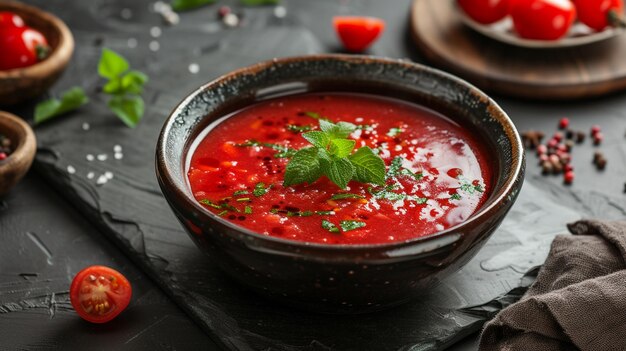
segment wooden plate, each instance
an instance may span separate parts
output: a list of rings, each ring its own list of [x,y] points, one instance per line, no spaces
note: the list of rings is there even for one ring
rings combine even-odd
[[[571,99],[602,95],[626,88],[626,36],[622,35],[584,46],[538,50],[514,46],[487,38],[464,25],[458,12],[455,7],[454,0],[414,0],[412,4],[410,26],[413,38],[419,49],[431,63],[462,77],[483,89],[495,93],[540,100]]]

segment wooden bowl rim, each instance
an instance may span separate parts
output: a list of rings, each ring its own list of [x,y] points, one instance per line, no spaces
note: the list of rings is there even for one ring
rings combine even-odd
[[[36,153],[36,137],[31,127],[23,120],[15,115],[4,111],[0,111],[0,126],[4,127],[6,126],[20,136],[17,140],[11,139],[11,142],[16,144],[15,148],[5,161],[0,162],[0,175],[19,164],[22,159],[31,160],[26,162],[29,166]],[[2,134],[3,129],[0,129],[0,134]]]
[[[34,76],[37,77],[43,77],[53,73],[66,65],[69,61],[72,55],[74,48],[74,40],[70,30],[64,22],[56,16],[50,13],[33,6],[10,0],[0,1],[0,10],[5,10],[28,13],[49,23],[59,32],[59,43],[52,51],[48,58],[31,66],[2,71],[0,69],[0,79],[28,77]],[[48,39],[47,33],[41,33]]]

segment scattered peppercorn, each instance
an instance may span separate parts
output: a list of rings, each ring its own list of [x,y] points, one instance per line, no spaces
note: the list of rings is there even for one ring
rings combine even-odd
[[[580,131],[579,130],[576,134],[576,143],[580,144],[580,143],[584,142],[585,138],[586,138],[586,134],[584,132]]]
[[[2,161],[6,159],[13,151],[11,147],[12,144],[10,139],[2,134],[0,134],[0,161]]]
[[[601,158],[597,160],[596,164],[596,168],[599,170],[604,170],[606,166],[607,162],[608,161],[604,158]]]
[[[571,184],[572,184],[573,181],[575,176],[573,170],[572,172],[571,170],[564,173],[564,183],[568,185]]]
[[[566,129],[569,125],[570,120],[566,117],[564,117],[560,119],[558,126],[559,129]]]
[[[595,136],[597,133],[601,132],[601,130],[600,126],[596,125],[593,125],[591,128],[590,134],[591,136]]]
[[[566,139],[570,140],[574,139],[575,133],[573,130],[569,129],[567,129],[565,135]]]
[[[594,136],[593,134],[593,142],[595,146],[600,145],[604,138],[602,133],[601,132],[597,132]]]
[[[574,145],[574,141],[570,140],[566,140],[565,144],[564,144],[566,148],[566,149],[568,152],[571,151],[575,144]]]
[[[229,6],[221,6],[218,10],[218,14],[219,18],[222,18],[233,11],[231,9]]]
[[[540,145],[542,140],[544,137],[544,133],[539,131],[532,130],[525,132],[521,134],[524,145],[528,148],[533,149]]]

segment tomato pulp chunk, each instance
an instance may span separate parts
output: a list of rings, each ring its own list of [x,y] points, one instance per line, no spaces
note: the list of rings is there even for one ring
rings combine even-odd
[[[191,157],[188,170],[189,184],[196,199],[208,210],[256,233],[290,240],[330,244],[371,244],[404,241],[441,231],[466,220],[483,204],[490,189],[491,171],[485,147],[466,129],[447,118],[423,107],[400,100],[365,94],[336,92],[293,95],[262,101],[238,111],[201,134]],[[324,176],[312,183],[285,187],[282,182],[291,151],[311,146],[302,136],[303,132],[318,129],[319,118],[336,122],[350,122],[358,127],[348,137],[356,141],[356,148],[368,146],[381,156],[387,167],[386,186],[350,181],[346,189],[341,189]]]

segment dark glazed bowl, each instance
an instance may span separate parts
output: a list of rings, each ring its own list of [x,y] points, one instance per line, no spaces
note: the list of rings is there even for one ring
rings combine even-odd
[[[362,56],[334,55],[321,55],[278,59],[234,71],[199,88],[175,108],[163,127],[157,146],[156,172],[162,191],[174,212],[198,247],[210,256],[221,268],[238,281],[270,297],[314,311],[336,313],[374,311],[407,301],[417,293],[424,292],[443,278],[460,268],[474,256],[498,226],[514,202],[522,185],[524,169],[523,149],[520,138],[512,122],[501,108],[481,91],[456,77],[434,69],[404,61]],[[341,91],[364,92],[395,97],[423,105],[442,113],[478,134],[491,151],[494,170],[493,189],[483,207],[465,222],[438,233],[404,242],[366,245],[336,245],[310,244],[261,235],[233,224],[201,207],[193,197],[187,181],[186,159],[192,143],[199,133],[213,121],[255,101],[280,94],[296,93],[305,91]]]

